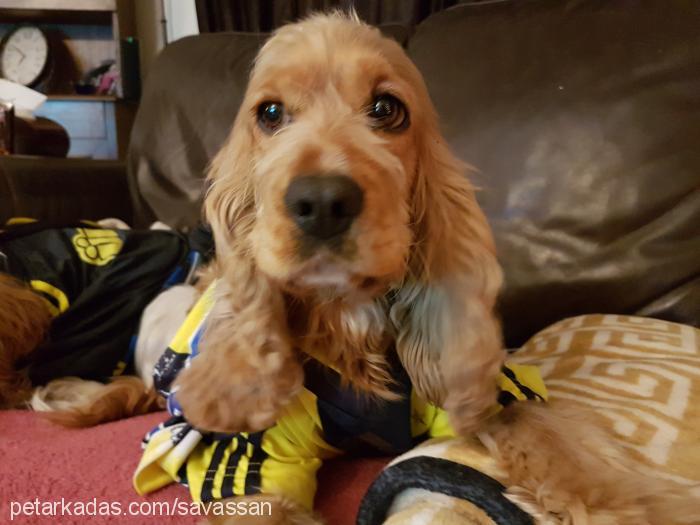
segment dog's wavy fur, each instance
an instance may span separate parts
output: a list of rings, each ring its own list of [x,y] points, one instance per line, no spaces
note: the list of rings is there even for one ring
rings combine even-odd
[[[420,395],[449,408],[460,430],[472,429],[496,399],[495,377],[503,360],[499,326],[491,311],[501,282],[491,234],[465,173],[467,167],[452,155],[438,131],[437,121],[422,77],[397,43],[381,37],[377,30],[339,15],[315,17],[279,30],[259,53],[245,98],[228,140],[214,160],[209,175],[211,187],[204,204],[214,232],[221,271],[215,315],[203,341],[206,351],[180,376],[181,402],[194,424],[219,431],[258,430],[273,423],[281,406],[295,395],[303,381],[298,349],[313,355],[321,354],[351,385],[376,396],[390,397],[390,380],[386,370],[386,350],[393,342]],[[365,209],[353,227],[346,248],[355,254],[340,262],[351,282],[343,293],[305,289],[294,278],[311,264],[297,250],[297,232],[284,209],[283,194],[290,180],[297,175],[338,171],[350,175],[365,191]],[[394,92],[409,108],[411,125],[404,133],[377,133],[371,129],[362,111],[380,89]],[[268,137],[256,126],[255,109],[264,99],[280,99],[298,111],[295,124]],[[372,290],[361,288],[370,281]]]
[[[700,507],[698,498],[693,496],[686,487],[640,474],[639,469],[624,450],[618,445],[609,429],[609,422],[604,422],[600,416],[579,406],[554,401],[545,405],[536,403],[516,403],[507,408],[497,417],[487,421],[478,435],[482,442],[507,474],[503,482],[507,488],[506,496],[533,516],[537,525],[668,525],[700,523]]]
[[[26,371],[18,368],[20,360],[30,354],[45,338],[51,321],[49,310],[41,297],[31,290],[28,286],[5,274],[0,274],[0,409],[17,408],[25,408],[32,394],[32,386]]]
[[[115,377],[107,384],[70,377],[53,380],[43,387],[35,388],[29,405],[47,421],[67,427],[86,427],[147,413],[166,408],[162,397],[156,393],[155,389],[147,386],[141,378],[134,376]]]
[[[578,432],[569,432],[573,424],[565,407],[530,407],[509,409],[498,419],[483,421],[496,399],[496,378],[504,358],[499,324],[492,311],[502,281],[491,233],[466,175],[469,168],[451,154],[443,138],[423,79],[399,45],[350,16],[316,16],[278,30],[259,52],[246,94],[230,136],[212,163],[205,209],[215,235],[220,272],[213,321],[204,337],[202,354],[178,377],[179,400],[193,425],[224,432],[261,430],[274,422],[281,407],[296,394],[303,382],[302,355],[319,356],[338,370],[349,384],[371,396],[390,398],[391,381],[386,371],[386,353],[393,345],[421,397],[445,407],[458,434],[478,430],[512,477],[513,498],[541,518],[537,522],[583,525],[669,525],[683,522],[688,508],[681,494],[674,505],[664,505],[662,495],[676,494],[675,490],[645,479],[596,454],[615,447],[578,416]],[[340,173],[350,176],[365,192],[365,208],[336,257],[327,256],[323,263],[339,266],[347,278],[339,288],[305,286],[301,276],[321,270],[300,251],[295,226],[286,213],[282,196],[293,177],[309,174]],[[410,116],[410,127],[399,134],[373,131],[362,111],[377,92],[389,92],[406,103]],[[291,124],[267,136],[258,126],[255,109],[265,100],[282,102],[293,115]],[[589,448],[578,447],[586,428]],[[317,523],[310,515],[303,523]],[[300,523],[296,518],[278,523]]]

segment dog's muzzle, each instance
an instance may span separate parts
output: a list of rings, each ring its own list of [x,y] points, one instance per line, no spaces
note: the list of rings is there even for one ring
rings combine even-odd
[[[289,185],[284,197],[285,204],[289,215],[306,237],[324,243],[339,238],[348,231],[353,222],[360,214],[363,208],[364,195],[362,190],[352,178],[344,175],[334,175],[314,174],[295,178]]]

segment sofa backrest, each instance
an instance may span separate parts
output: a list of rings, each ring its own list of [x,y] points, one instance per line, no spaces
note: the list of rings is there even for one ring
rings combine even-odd
[[[494,229],[507,283],[500,304],[508,346],[517,346],[538,329],[567,316],[590,312],[643,314],[694,324],[700,322],[700,12],[695,2],[680,0],[509,0],[454,7],[424,21],[407,43],[408,52],[423,73],[441,119],[444,133],[456,154],[476,167],[473,177],[482,190],[478,196]],[[244,91],[248,68],[265,35],[220,33],[187,38],[166,48],[150,73],[132,137],[129,166],[137,216],[144,222],[156,217],[180,228],[198,221],[204,169],[227,135]]]
[[[265,35],[245,33],[217,33],[183,38],[166,47],[158,57],[150,70],[132,132],[127,161],[136,225],[145,226],[157,219],[175,228],[192,227],[201,219],[201,201],[206,167],[222,144],[229,132],[244,94],[251,65],[256,53],[265,39]]]
[[[408,44],[409,53],[423,73],[441,119],[444,134],[457,154],[477,168],[474,178],[482,189],[480,200],[494,229],[507,283],[500,303],[509,345],[519,345],[536,330],[567,316],[590,312],[643,314],[694,324],[700,323],[700,7],[697,2],[680,0],[606,1],[520,0],[458,6],[433,16],[420,25]]]

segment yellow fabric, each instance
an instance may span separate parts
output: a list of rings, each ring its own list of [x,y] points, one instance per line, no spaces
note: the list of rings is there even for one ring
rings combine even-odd
[[[80,259],[87,264],[98,266],[104,266],[112,262],[122,249],[124,242],[116,231],[105,229],[83,228],[77,228],[76,233],[72,239],[73,246]]]
[[[55,317],[66,311],[69,307],[69,301],[66,295],[63,291],[44,281],[38,280],[31,280],[29,284],[35,290],[41,293],[47,307],[51,315]],[[56,304],[49,300],[45,295],[49,296],[55,300]]]
[[[528,387],[545,400],[547,399],[547,390],[537,367],[536,366],[520,365],[510,362],[506,366],[513,373],[520,384]],[[508,392],[514,395],[518,401],[523,401],[527,400],[526,396],[513,380],[508,377],[502,372],[499,376],[497,382],[499,390]]]
[[[286,407],[276,425],[263,434],[262,447],[269,457],[261,465],[261,492],[265,493],[280,494],[290,498],[309,509],[313,509],[313,500],[316,489],[316,474],[323,460],[340,455],[341,451],[329,445],[323,440],[320,419],[318,415],[315,395],[304,388],[302,392],[292,404]]]
[[[193,342],[193,338],[205,321],[207,315],[213,307],[214,301],[215,288],[212,284],[205,292],[198,301],[187,316],[183,324],[179,329],[169,347],[177,353],[184,354],[192,354],[194,350],[192,346]]]
[[[116,365],[113,371],[112,372],[112,376],[114,377],[123,375],[123,374],[127,367],[127,363],[125,361],[121,360],[116,364]]]
[[[234,495],[242,495],[254,491],[282,494],[311,510],[316,487],[316,473],[323,460],[339,455],[342,451],[326,443],[315,394],[305,388],[284,410],[276,424],[256,437],[260,441],[257,449],[251,442],[254,437],[244,433],[226,440],[204,440],[199,432],[185,428],[185,422],[172,426],[164,425],[150,434],[143,455],[134,475],[134,486],[139,494],[145,494],[175,481],[181,481],[179,473],[184,466],[191,495],[194,501],[201,501],[205,492],[213,498],[222,498],[222,489],[227,482]],[[420,399],[414,392],[411,397],[411,437],[451,437],[455,435],[450,425],[445,411]],[[214,286],[212,284],[191,311],[169,347],[175,354],[195,355],[199,334],[214,303]],[[519,383],[546,399],[546,391],[535,367],[516,366],[509,369]],[[498,382],[518,399],[526,398],[517,385],[503,376]],[[182,437],[183,428],[187,434]]]
[[[26,217],[13,217],[9,219],[4,223],[8,226],[13,225],[28,224],[36,222],[38,222],[37,219]]]
[[[172,451],[172,445],[171,440],[172,434],[170,430],[164,430],[153,435],[141,459],[136,471],[134,478],[134,486],[137,492],[142,495],[152,492],[169,484],[174,480],[178,480],[177,467],[173,470],[173,463],[167,460],[174,457],[174,455],[167,456],[166,453]]]

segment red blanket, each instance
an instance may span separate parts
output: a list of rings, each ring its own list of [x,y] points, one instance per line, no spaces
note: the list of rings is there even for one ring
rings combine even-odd
[[[0,523],[35,524],[161,524],[189,525],[198,523],[201,519],[191,515],[154,516],[152,502],[180,503],[180,509],[190,501],[186,488],[174,484],[146,497],[137,496],[131,485],[131,477],[140,456],[140,441],[144,433],[165,418],[164,414],[152,414],[86,429],[64,429],[41,420],[34,413],[23,411],[0,412]],[[349,460],[343,459],[329,462],[321,471],[316,504],[320,513],[333,525],[350,525],[354,522],[357,506],[367,487],[387,461],[380,459]],[[131,511],[148,515],[130,516]]]

